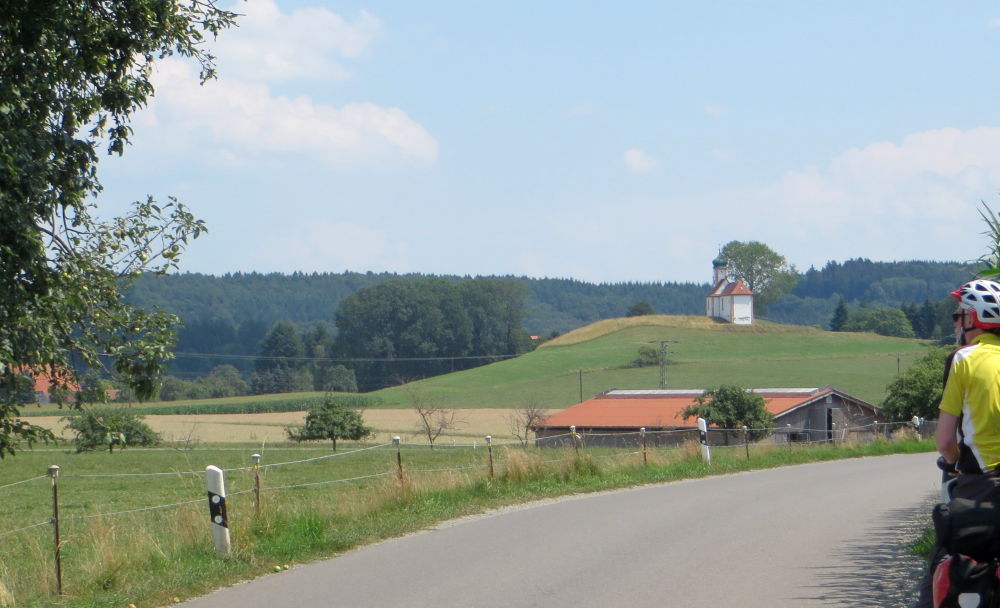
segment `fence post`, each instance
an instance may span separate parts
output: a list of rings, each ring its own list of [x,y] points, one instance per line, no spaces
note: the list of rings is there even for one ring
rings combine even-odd
[[[640,435],[642,451],[643,463],[645,467],[648,464],[647,455],[646,428],[645,427],[640,427]]]
[[[53,510],[52,522],[54,529],[54,557],[57,594],[62,595],[61,554],[61,547],[58,508],[58,482],[59,466],[53,465],[48,468],[48,473],[51,478]]]
[[[746,457],[749,462],[750,459],[748,429],[747,425],[743,425],[743,429],[744,441],[746,453]]]
[[[211,464],[206,469],[206,480],[209,500],[210,522],[216,551],[224,556],[230,555],[231,547],[227,516],[225,483],[223,470]]]
[[[710,464],[711,458],[710,448],[708,442],[708,436],[707,421],[703,418],[698,418],[697,423],[698,421],[699,436],[701,444],[702,457],[705,462]]]
[[[790,456],[792,451],[791,429],[791,425],[789,422],[786,426],[786,441],[788,448],[788,452]]]
[[[259,516],[260,508],[260,485],[259,466],[261,458],[261,454],[253,454],[252,457],[253,461],[254,481],[255,509],[255,514]]]
[[[403,470],[401,460],[400,443],[401,439],[398,435],[393,438],[393,443],[396,448],[397,470],[398,479],[401,484],[403,483]]]
[[[492,438],[489,434],[485,438],[488,450],[489,466],[489,476],[491,480],[494,476],[494,465],[492,449]]]
[[[579,457],[580,437],[576,430],[576,425],[571,425],[570,429],[571,431],[574,448],[577,457],[578,455]]]

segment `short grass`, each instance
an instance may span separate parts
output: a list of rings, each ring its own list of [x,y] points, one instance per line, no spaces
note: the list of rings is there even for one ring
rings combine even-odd
[[[631,368],[641,346],[659,347],[660,341],[669,341],[667,376],[668,388],[705,389],[729,382],[758,388],[836,386],[852,395],[876,405],[884,398],[888,384],[931,344],[927,341],[879,336],[867,333],[830,332],[811,327],[782,325],[761,321],[750,327],[736,326],[701,317],[654,315],[602,321],[557,338],[522,356],[473,369],[427,379],[358,396],[342,394],[344,398],[362,398],[367,409],[411,409],[414,390],[423,403],[451,409],[518,408],[530,403],[544,409],[562,409],[612,388],[649,389],[660,387],[660,367]],[[147,414],[211,414],[303,411],[325,399],[324,393],[299,393],[132,405]],[[53,406],[27,406],[22,412],[28,416],[59,413]]]
[[[734,326],[699,317],[649,316],[603,321],[562,336],[521,357],[478,368],[412,383],[407,388],[393,387],[372,393],[381,399],[383,407],[406,407],[412,388],[444,407],[516,407],[530,402],[546,408],[563,408],[611,388],[659,388],[660,367],[629,368],[642,346],[659,347],[659,341],[668,340],[668,388],[709,388],[726,382],[755,387],[819,387],[832,384],[853,395],[877,405],[885,396],[888,383],[930,345],[927,341],[886,337],[863,333],[829,332],[810,327],[781,325],[761,321],[750,327]]]
[[[749,461],[743,448],[714,449],[711,466],[700,461],[698,445],[648,450],[645,466],[641,452],[633,449],[589,448],[580,452],[510,445],[493,447],[495,476],[488,476],[490,452],[482,447],[401,447],[404,477],[399,480],[395,447],[348,445],[334,457],[328,448],[267,449],[260,469],[262,506],[256,512],[251,456],[256,446],[175,450],[127,450],[123,452],[74,454],[61,451],[26,451],[0,462],[0,498],[5,509],[0,531],[0,606],[44,607],[160,606],[241,580],[265,574],[280,566],[326,557],[357,546],[424,528],[435,522],[533,499],[820,460],[933,449],[929,442],[910,438],[869,444],[778,447],[752,445]],[[228,559],[216,558],[209,535],[203,473],[208,463],[231,470],[227,471],[228,511],[235,552]],[[43,476],[52,463],[60,466],[58,488],[62,543],[63,597],[55,594],[51,515],[52,487]]]

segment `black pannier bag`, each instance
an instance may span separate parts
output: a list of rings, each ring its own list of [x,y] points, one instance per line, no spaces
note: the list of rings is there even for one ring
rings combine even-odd
[[[994,608],[1000,606],[1000,526],[1000,508],[992,502],[956,498],[949,502],[936,505],[932,513],[938,545],[944,548],[950,555],[936,565],[933,580],[934,607],[939,608]]]
[[[949,502],[936,505],[932,513],[938,545],[945,548],[950,554],[962,554],[980,562],[989,561],[1000,556],[1000,509],[996,503],[984,501],[975,501],[956,497]]]

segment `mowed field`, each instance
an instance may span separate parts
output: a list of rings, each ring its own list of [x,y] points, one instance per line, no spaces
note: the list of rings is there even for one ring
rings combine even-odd
[[[145,416],[144,421],[168,443],[185,442],[210,443],[283,443],[287,441],[286,427],[304,424],[305,411],[255,414],[153,415]],[[515,410],[499,409],[455,409],[455,428],[445,432],[437,441],[443,444],[480,442],[487,434],[501,441],[516,439],[511,430],[510,417],[515,414]],[[395,435],[410,443],[426,443],[426,437],[421,436],[418,416],[413,409],[379,409],[364,411],[365,424],[373,429],[374,435],[368,442],[389,443]],[[31,417],[32,423],[51,429],[65,439],[72,438],[65,430],[65,422],[58,416]]]

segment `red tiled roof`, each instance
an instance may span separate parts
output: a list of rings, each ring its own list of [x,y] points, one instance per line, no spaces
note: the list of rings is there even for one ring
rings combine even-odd
[[[753,292],[741,281],[732,282],[727,280],[720,280],[713,288],[707,297],[720,297],[734,295],[753,295]]]
[[[629,428],[696,427],[695,419],[684,420],[680,414],[685,408],[694,404],[703,391],[692,390],[688,391],[610,391],[549,416],[538,426],[567,428],[572,425],[583,428]],[[766,409],[776,416],[780,415],[812,402],[833,392],[837,392],[847,399],[868,407],[873,407],[830,387],[806,389],[755,389],[764,399]]]

